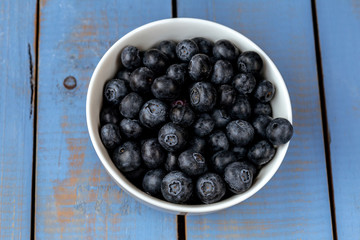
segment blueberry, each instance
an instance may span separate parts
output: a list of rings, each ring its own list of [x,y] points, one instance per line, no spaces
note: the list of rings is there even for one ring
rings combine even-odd
[[[162,41],[158,44],[157,49],[158,49],[164,53],[168,58],[168,59],[172,61],[176,60],[176,42],[175,42],[171,40],[165,40],[163,41]]]
[[[253,109],[253,113],[256,115],[267,115],[272,116],[272,109],[270,104],[268,103],[256,102],[255,104],[254,102]]]
[[[269,141],[273,144],[275,145],[279,145],[287,143],[291,138],[293,134],[293,127],[291,123],[286,119],[282,118],[275,118],[267,125],[266,132],[266,136]]]
[[[119,145],[121,142],[121,138],[119,128],[118,126],[112,123],[108,123],[101,127],[100,131],[100,135],[102,142],[107,149],[112,149]]]
[[[267,141],[265,140],[261,140],[255,144],[250,148],[248,153],[247,156],[250,161],[255,164],[259,166],[263,165],[269,162],[274,156],[276,151],[274,147]]]
[[[226,84],[230,82],[234,74],[232,65],[229,61],[223,60],[217,60],[214,66],[214,70],[211,77],[211,82],[213,82],[215,84]]]
[[[215,123],[215,127],[218,128],[222,128],[226,126],[231,120],[231,119],[228,113],[223,109],[215,109],[212,114],[212,119],[213,119]]]
[[[185,83],[187,70],[187,64],[173,64],[167,69],[166,76],[175,80],[181,85],[182,85]]]
[[[235,103],[236,99],[236,91],[232,86],[228,85],[221,85],[219,89],[219,103],[221,107],[230,107]]]
[[[185,102],[181,101],[176,101],[176,102],[170,111],[169,115],[172,122],[176,124],[180,125],[184,127],[188,127],[194,122],[195,118],[195,114],[189,106],[183,103]]]
[[[187,142],[187,133],[185,129],[177,125],[170,122],[166,124],[159,130],[158,135],[158,140],[162,147],[166,150],[170,152],[178,151],[183,149],[186,146]]]
[[[195,81],[201,81],[205,80],[210,76],[212,69],[212,65],[210,60],[208,56],[204,54],[195,54],[191,59],[188,67],[189,71],[189,76]]]
[[[250,51],[246,51],[248,52],[243,52],[239,57],[237,61],[237,65],[240,72],[247,73],[258,73],[261,71],[263,64],[263,62],[260,56],[256,52]]]
[[[231,142],[235,145],[240,146],[244,146],[248,144],[253,140],[254,136],[254,129],[251,124],[243,120],[237,120],[230,122],[226,127],[226,133],[230,142]]]
[[[130,172],[135,170],[140,167],[141,163],[141,156],[139,146],[134,142],[129,141],[124,143],[115,149],[112,156],[112,159],[115,165],[120,171],[125,172]]]
[[[118,71],[115,77],[116,79],[120,79],[125,81],[128,85],[130,82],[130,78],[131,72],[129,70],[123,69],[119,71]]]
[[[211,133],[214,128],[215,124],[214,120],[211,118],[209,114],[201,114],[200,116],[195,122],[193,126],[194,128],[194,133],[199,136],[202,137],[207,135]]]
[[[232,118],[236,119],[240,119],[247,120],[251,115],[251,105],[248,99],[245,95],[238,95],[234,104],[230,109],[230,114]]]
[[[160,74],[165,73],[166,70],[168,65],[169,61],[168,57],[161,51],[157,49],[150,49],[146,51],[145,51],[143,59],[143,64],[148,68],[154,72],[156,74]]]
[[[139,114],[139,119],[142,125],[143,125],[148,128],[151,128],[156,127],[164,123],[167,119],[168,113],[168,109],[166,104],[161,101],[156,99],[152,99],[152,100],[147,101],[142,107]]]
[[[230,164],[225,168],[224,179],[228,186],[229,190],[236,194],[239,194],[244,192],[248,190],[251,186],[253,182],[256,170],[254,166],[249,163],[245,162],[235,162]]]
[[[142,127],[139,122],[138,120],[126,119],[126,118],[121,121],[120,126],[121,133],[127,137],[128,138],[136,139],[140,137],[142,135],[143,131]]]
[[[199,49],[195,42],[193,40],[187,39],[178,43],[176,47],[176,52],[178,59],[179,59],[184,62],[189,62],[191,59],[195,54],[199,53]]]
[[[233,79],[233,85],[236,90],[240,93],[244,94],[248,94],[252,93],[256,85],[256,80],[254,76],[250,73],[239,73],[241,74],[237,74]]]
[[[262,138],[266,138],[266,128],[271,121],[272,119],[270,116],[266,115],[259,115],[253,120],[252,124],[254,128],[256,134]]]
[[[100,121],[101,125],[108,123],[118,124],[120,121],[120,116],[119,112],[116,108],[112,107],[106,107],[101,110],[100,117]]]
[[[148,169],[142,166],[140,166],[140,167],[132,171],[127,172],[123,173],[126,178],[130,181],[136,186],[140,188],[141,187],[143,178]]]
[[[265,103],[271,101],[275,94],[275,87],[271,82],[267,80],[262,80],[257,86],[254,91],[254,97],[258,99],[261,102]]]
[[[201,202],[208,204],[214,203],[220,201],[223,196],[224,196],[226,191],[226,187],[225,183],[221,177],[217,174],[213,173],[206,173],[198,178],[196,185],[196,191],[197,195]]]
[[[196,152],[198,152],[204,154],[207,149],[206,148],[206,140],[202,138],[198,137],[195,137],[190,140],[189,145],[191,148],[192,149]]]
[[[227,138],[225,133],[222,131],[218,130],[216,131],[215,131],[211,134],[210,135],[208,139],[208,145],[210,149],[209,150],[213,152],[217,152],[223,150],[228,150],[229,148],[229,142]]]
[[[167,77],[166,76],[162,76],[155,79],[151,87],[152,94],[157,98],[161,100],[173,100],[179,95],[180,91],[180,87],[179,83],[175,80]]]
[[[125,117],[125,118],[129,118],[134,119],[132,118],[137,118],[140,110],[143,104],[143,98],[138,94],[134,92],[132,92],[130,93],[124,97],[120,103],[119,108],[121,115]]]
[[[164,162],[166,157],[166,153],[158,142],[156,138],[151,138],[153,139],[148,139],[144,141],[142,145],[141,152],[144,163],[148,168],[152,169],[159,168]]]
[[[214,57],[218,59],[222,59],[227,60],[231,62],[235,61],[238,57],[240,52],[238,48],[231,42],[227,40],[220,40],[216,42],[213,48],[213,53]]]
[[[154,78],[154,74],[151,70],[146,67],[140,67],[131,73],[130,78],[130,86],[133,91],[138,93],[141,94],[145,93],[145,94],[150,92],[152,83],[153,83]]]
[[[190,92],[190,102],[194,109],[200,112],[207,112],[212,110],[216,103],[217,94],[215,89],[211,83],[203,82],[197,82],[191,87]]]
[[[178,158],[178,164],[181,170],[188,175],[192,177],[201,175],[207,171],[207,166],[206,161],[204,157],[201,153],[195,152],[194,150],[190,149],[181,153]]]
[[[122,50],[121,55],[121,59],[122,65],[126,68],[130,70],[133,70],[137,68],[141,65],[141,59],[139,50],[136,47],[132,46],[127,46]]]
[[[192,179],[183,173],[179,171],[173,171],[169,173],[163,178],[161,185],[161,191],[163,196],[166,201],[174,203],[184,203],[188,201],[192,195],[193,191],[193,186]]]
[[[231,150],[234,154],[236,158],[237,161],[241,161],[245,159],[247,156],[247,152],[248,152],[247,148],[240,146],[234,146]]]
[[[128,89],[127,88],[124,80],[114,79],[108,81],[107,82],[104,88],[104,97],[107,102],[114,105],[119,104],[122,98],[128,93]]]
[[[145,175],[142,182],[142,186],[144,191],[148,194],[152,196],[158,197],[161,196],[161,184],[162,180],[166,174],[164,170],[160,169],[155,169],[153,170],[149,170]]]
[[[213,49],[214,43],[208,39],[201,37],[197,37],[192,39],[197,45],[199,49],[199,52],[205,54],[209,56],[212,55],[212,51]]]
[[[164,167],[167,172],[169,172],[174,171],[179,169],[178,166],[177,161],[178,157],[175,153],[171,152],[168,152],[167,157],[165,161]]]
[[[220,174],[223,174],[225,169],[229,164],[234,162],[237,161],[236,157],[234,153],[230,151],[219,151],[213,155],[211,159],[212,163],[212,165],[215,171]]]

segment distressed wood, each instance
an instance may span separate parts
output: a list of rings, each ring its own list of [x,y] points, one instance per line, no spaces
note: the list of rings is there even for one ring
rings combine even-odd
[[[33,92],[33,87],[35,83],[35,51],[36,1],[4,0],[0,2],[0,239],[30,239],[31,215],[32,162],[33,160],[33,123],[34,119]]]
[[[186,225],[188,239],[240,239],[332,239],[332,231],[324,150],[315,55],[311,7],[310,1],[258,1],[246,0],[242,1],[226,0],[202,1],[178,0],[178,17],[197,17],[211,20],[221,23],[237,30],[254,41],[272,58],[282,74],[287,84],[292,102],[295,133],[286,157],[278,172],[266,186],[251,198],[240,204],[224,211],[213,214],[201,216],[187,216]]]
[[[136,201],[125,193],[112,181],[99,161],[90,141],[86,127],[85,110],[86,93],[91,75],[101,57],[110,46],[123,35],[136,27],[154,20],[171,17],[171,1],[147,1],[138,2],[129,0],[123,1],[80,1],[42,0],[40,4],[41,16],[40,28],[39,77],[38,132],[36,189],[36,227],[35,234],[38,239],[176,239],[176,216],[154,210]],[[64,85],[64,80],[70,76],[76,78],[76,87],[68,90]]]
[[[335,208],[338,239],[355,239],[360,237],[360,166],[359,157],[360,153],[359,146],[360,127],[358,126],[360,118],[360,86],[358,70],[360,67],[360,44],[359,40],[360,34],[360,2],[355,0],[337,1],[325,1],[317,0],[316,3],[321,53],[326,101],[328,123],[331,141],[330,146]]]

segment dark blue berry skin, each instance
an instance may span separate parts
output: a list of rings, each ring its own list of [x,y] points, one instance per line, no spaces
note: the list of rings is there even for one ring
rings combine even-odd
[[[140,138],[143,132],[143,129],[138,120],[134,120],[125,118],[121,121],[120,126],[121,133],[126,137],[132,139],[136,139]]]
[[[121,142],[121,137],[120,133],[119,128],[118,126],[112,123],[108,123],[101,127],[100,131],[100,135],[102,142],[107,149],[113,149],[118,146]]]
[[[254,76],[250,73],[239,73],[241,74],[237,74],[233,79],[233,85],[236,90],[240,93],[244,94],[248,94],[252,93],[256,86],[256,80]]]
[[[178,43],[176,47],[176,52],[178,59],[182,61],[183,62],[189,62],[193,56],[199,53],[199,49],[197,45],[193,40],[187,39]]]
[[[139,114],[139,119],[142,125],[143,125],[148,128],[152,128],[157,127],[166,122],[168,115],[168,108],[166,104],[161,101],[156,99],[152,99],[152,100],[147,101],[142,107]]]
[[[208,139],[208,145],[210,149],[209,150],[213,152],[216,152],[229,149],[229,142],[226,135],[223,131],[217,130],[210,134],[210,135]]]
[[[266,128],[271,121],[272,119],[270,116],[266,115],[258,115],[252,122],[253,128],[254,126],[255,134],[261,138],[266,138]]]
[[[181,153],[178,158],[178,165],[181,170],[189,176],[191,177],[198,176],[206,172],[207,170],[207,166],[205,158],[202,154],[194,151],[195,150],[190,149]]]
[[[230,151],[219,151],[213,155],[211,159],[213,168],[217,173],[222,174],[223,174],[225,169],[229,164],[234,162],[237,161],[236,157],[234,153]]]
[[[276,151],[274,147],[267,141],[265,140],[261,140],[255,144],[249,149],[248,154],[247,156],[250,161],[256,165],[261,166],[269,162],[274,156]]]
[[[291,138],[293,134],[293,127],[291,123],[286,119],[282,118],[275,118],[267,125],[266,132],[266,136],[269,141],[273,144],[275,145],[279,145],[287,143]]]
[[[236,91],[232,86],[228,85],[221,85],[219,89],[218,100],[219,98],[219,103],[220,107],[229,107],[233,106],[236,100]]]
[[[133,91],[138,93],[141,94],[145,94],[150,92],[152,83],[153,83],[154,77],[155,76],[153,72],[149,68],[145,67],[140,67],[131,73],[130,78],[130,86]]]
[[[246,73],[251,73],[255,74],[260,73],[261,70],[263,66],[263,62],[260,56],[256,52],[250,51],[246,51],[248,52],[243,52],[239,57],[237,61],[238,70],[241,72]]]
[[[223,60],[219,60],[215,63],[213,72],[211,77],[211,81],[212,83],[220,85],[221,84],[226,84],[230,82],[234,74],[232,65],[229,61]]]
[[[166,153],[158,142],[156,138],[151,138],[153,139],[148,139],[143,142],[142,145],[141,149],[141,153],[144,163],[148,168],[153,169],[161,167],[164,162],[166,157]]]
[[[234,154],[236,158],[237,161],[243,161],[247,156],[247,152],[248,152],[247,148],[239,146],[234,146],[231,150]]]
[[[120,117],[119,111],[116,108],[112,107],[106,107],[101,110],[100,117],[100,121],[101,125],[103,125],[107,123],[119,124],[121,118]]]
[[[127,84],[128,86],[130,83],[130,79],[131,71],[125,69],[121,69],[123,70],[118,71],[115,77],[115,79],[119,79],[124,80]]]
[[[176,104],[174,104],[170,111],[169,115],[171,120],[173,123],[184,127],[188,127],[194,122],[195,118],[195,114],[191,108],[182,101],[176,101]]]
[[[251,124],[243,120],[237,120],[230,122],[226,127],[226,133],[229,140],[231,142],[235,145],[240,146],[245,146],[247,145],[253,140],[255,133],[254,129]]]
[[[199,153],[203,154],[205,153],[207,149],[206,148],[206,144],[207,144],[205,139],[199,137],[195,137],[190,140],[189,145],[195,152],[199,152]]]
[[[140,166],[140,167],[132,171],[123,173],[126,178],[132,183],[136,186],[140,188],[142,187],[142,181],[144,176],[148,169],[143,166]]]
[[[215,122],[214,121],[210,116],[209,114],[201,114],[198,119],[197,119],[193,125],[195,134],[201,137],[203,137],[211,133],[215,126]]]
[[[223,196],[224,196],[226,191],[226,187],[225,183],[221,177],[217,174],[213,173],[206,173],[198,178],[196,185],[196,192],[198,197],[202,203],[209,204],[214,203],[220,201]]]
[[[144,52],[143,61],[144,66],[145,66],[151,70],[157,75],[165,73],[166,70],[168,65],[169,61],[168,57],[161,51],[157,49],[150,49]]]
[[[226,126],[231,120],[231,119],[229,115],[226,111],[227,110],[221,109],[215,109],[212,114],[211,116],[215,123],[215,128],[222,128]]]
[[[234,44],[227,40],[219,40],[214,44],[213,51],[213,56],[217,59],[222,59],[227,60],[231,62],[235,61],[238,57],[240,52],[239,50]]]
[[[124,143],[115,149],[112,156],[112,159],[116,167],[121,171],[127,173],[125,172],[130,172],[135,170],[139,168],[141,164],[141,158],[140,149],[138,145],[134,142],[130,141]]]
[[[225,169],[224,175],[224,179],[227,184],[229,190],[235,194],[239,194],[244,192],[248,190],[251,186],[254,180],[255,174],[256,174],[256,170],[254,166],[247,162],[236,162],[229,164]]]
[[[140,110],[143,105],[143,98],[138,94],[134,92],[131,92],[122,99],[119,106],[119,111],[123,117],[132,119],[137,118]]]
[[[192,106],[196,111],[203,112],[207,112],[212,110],[216,103],[217,95],[216,91],[212,84],[211,83],[203,82],[197,82],[191,87],[190,92],[190,102]]]
[[[253,104],[253,114],[256,115],[265,115],[272,116],[272,108],[270,104],[271,103],[267,103],[257,102]]]
[[[188,73],[192,80],[197,81],[203,81],[209,78],[210,75],[212,70],[212,65],[210,59],[207,55],[203,54],[195,54],[191,59],[188,68]]]
[[[152,196],[157,197],[161,196],[161,184],[162,180],[166,174],[164,170],[162,169],[155,169],[147,172],[144,177],[142,183],[143,191]]]
[[[212,51],[214,44],[213,42],[208,39],[201,37],[197,37],[192,39],[197,45],[199,49],[199,52],[207,55],[210,56],[212,55]]]
[[[264,81],[259,82],[255,89],[253,94],[255,98],[259,100],[261,102],[266,103],[271,101],[275,94],[275,87],[271,82],[267,80],[262,80]]]
[[[140,52],[136,47],[132,46],[128,46],[124,48],[121,53],[121,62],[124,67],[130,70],[133,70],[137,68],[141,65],[141,59]]]
[[[170,122],[166,124],[159,130],[158,135],[158,140],[162,147],[166,150],[170,152],[173,152],[181,150],[186,146],[187,142],[188,134],[185,129],[177,125]]]
[[[127,88],[124,80],[114,79],[108,81],[107,82],[104,88],[104,92],[103,92],[105,100],[109,103],[113,105],[115,105],[119,104],[123,97],[128,93],[128,89]]]
[[[235,102],[231,108],[230,109],[230,114],[233,119],[241,119],[246,120],[250,118],[251,114],[251,105],[248,99],[245,95],[238,95]]]
[[[180,92],[181,87],[177,81],[173,79],[169,78],[165,76],[162,76],[155,79],[151,87],[151,91],[153,95],[157,98],[161,100],[173,100],[177,98]]]
[[[158,44],[157,49],[158,49],[164,53],[168,58],[171,61],[175,61],[177,56],[176,55],[176,47],[177,43],[171,40],[164,40]]]
[[[169,172],[174,171],[179,169],[177,162],[178,157],[175,153],[171,152],[168,152],[167,157],[165,161],[164,167],[167,172]]]
[[[161,191],[163,196],[166,201],[174,203],[184,203],[188,201],[192,195],[193,191],[193,184],[192,179],[183,173],[179,171],[173,171],[169,173],[163,178],[161,185]]]
[[[166,76],[175,80],[181,85],[182,85],[185,83],[187,71],[187,66],[189,65],[182,63],[184,64],[174,64],[172,65],[167,69]]]

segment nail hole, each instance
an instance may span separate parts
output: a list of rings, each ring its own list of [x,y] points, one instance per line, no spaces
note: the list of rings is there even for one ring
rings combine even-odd
[[[77,85],[77,83],[75,77],[71,76],[69,76],[65,78],[63,82],[63,84],[65,88],[70,90],[74,89]]]

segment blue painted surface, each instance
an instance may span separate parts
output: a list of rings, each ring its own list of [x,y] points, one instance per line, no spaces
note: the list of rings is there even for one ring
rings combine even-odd
[[[32,168],[33,146],[33,131],[34,111],[31,101],[32,96],[31,87],[35,70],[33,66],[31,75],[30,63],[35,64],[34,46],[35,34],[34,22],[35,22],[36,1],[4,0],[0,2],[0,239],[30,239]]]
[[[63,1],[50,0],[41,2],[39,78],[38,135],[36,193],[36,239],[176,239],[176,216],[153,210],[139,203],[122,191],[110,178],[101,164],[91,144],[86,127],[85,110],[86,93],[91,75],[101,57],[110,46],[123,35],[138,26],[154,20],[171,17],[171,8],[170,1],[161,1],[156,4],[149,0],[140,2],[130,1]],[[67,76],[74,76],[77,81],[77,86],[71,90],[66,89],[62,83]]]
[[[360,140],[360,130],[359,126],[360,116],[360,84],[358,71],[360,67],[360,2],[355,0],[337,1],[323,1],[317,0],[316,2],[321,50],[328,121],[331,140],[330,146],[336,216],[337,230],[339,239],[354,239],[359,238],[360,234],[360,160],[359,162],[360,150],[359,146]]]
[[[242,238],[251,239],[332,239],[332,231],[322,130],[313,33],[311,7],[310,1],[256,1],[246,0],[241,2],[232,0],[198,1],[178,0],[178,16],[204,18],[226,25],[239,31],[259,45],[273,60],[278,67],[286,82],[292,102],[295,133],[286,157],[278,172],[270,182],[254,196],[243,203],[222,212],[203,216],[187,216],[187,233],[188,239],[238,239]]]

